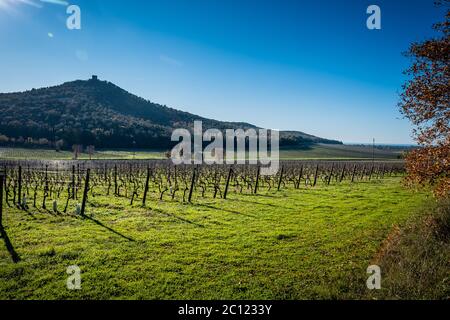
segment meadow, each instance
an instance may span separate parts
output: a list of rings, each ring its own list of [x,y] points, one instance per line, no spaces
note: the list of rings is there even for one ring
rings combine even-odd
[[[306,146],[302,148],[280,148],[280,159],[283,160],[360,160],[376,158],[384,161],[401,159],[402,155],[405,150],[401,148],[376,148],[373,151],[371,146],[343,145],[315,144],[310,146]],[[96,150],[94,154],[80,153],[79,160],[114,160],[143,160],[166,159],[166,151],[162,150]],[[7,160],[35,159],[40,160],[69,160],[73,159],[73,152],[66,150],[57,151],[50,149],[38,149],[20,148],[0,147],[0,159]]]
[[[72,160],[74,155],[73,152],[65,150],[57,151],[50,149],[40,149],[16,148],[0,147],[0,160],[20,160],[24,159],[47,160]],[[151,150],[145,151],[121,150],[98,150],[92,155],[85,153],[80,153],[78,159],[81,160],[87,160],[91,159],[94,160],[117,159],[121,160],[144,159],[165,159],[164,151]]]
[[[24,211],[17,208],[4,206],[2,237],[5,245],[0,246],[0,299],[360,299],[368,296],[366,270],[378,253],[383,242],[393,229],[421,216],[430,201],[428,192],[417,192],[403,188],[400,177],[386,177],[382,179],[364,180],[354,184],[346,180],[339,184],[319,183],[316,187],[283,188],[279,191],[262,189],[256,195],[231,191],[226,199],[205,197],[195,194],[192,204],[166,198],[161,201],[157,190],[151,190],[145,208],[139,201],[130,206],[129,199],[119,196],[98,195],[89,198],[85,217],[76,215],[72,206],[65,214],[34,208]],[[78,265],[82,273],[82,289],[71,291],[66,288],[67,266]]]

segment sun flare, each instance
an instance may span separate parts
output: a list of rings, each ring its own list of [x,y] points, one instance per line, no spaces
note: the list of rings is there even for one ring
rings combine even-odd
[[[12,1],[8,0],[0,0],[0,10],[7,10],[10,6],[10,2]]]
[[[39,0],[0,0],[0,10],[6,11],[10,11],[14,10],[14,8],[20,5],[26,5],[31,6],[37,8],[42,8],[41,1]]]

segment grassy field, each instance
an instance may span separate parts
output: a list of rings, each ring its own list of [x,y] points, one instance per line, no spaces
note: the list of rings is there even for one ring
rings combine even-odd
[[[372,159],[372,148],[367,146],[333,145],[316,144],[307,148],[297,149],[280,149],[280,156],[281,160],[309,160],[332,159],[340,160],[357,159]],[[16,160],[27,159],[50,160],[71,160],[73,157],[73,153],[69,151],[64,151],[56,152],[55,150],[41,149],[10,148],[0,147],[0,159]],[[137,151],[129,150],[97,150],[91,159],[100,160],[118,159],[122,160],[141,159],[165,159],[165,152],[161,151],[149,150],[145,151],[141,150]],[[375,149],[375,158],[382,160],[393,160],[398,159],[401,154],[401,150],[391,150]],[[83,153],[79,155],[79,160],[88,160],[90,157],[87,153]]]
[[[62,151],[56,152],[55,150],[43,149],[8,148],[0,147],[0,159],[13,160],[69,160],[73,159],[73,153],[69,151]],[[165,159],[164,152],[160,151],[142,151],[114,150],[97,150],[92,157],[93,160],[103,160],[118,159],[122,160],[143,159]],[[90,160],[90,155],[86,153],[80,153],[78,160]]]
[[[395,228],[384,242],[382,248],[373,263],[379,265],[383,271],[383,286],[381,291],[371,292],[368,297],[377,299],[450,300],[450,200],[441,200],[427,206],[422,219],[412,219],[400,228]]]
[[[400,178],[387,178],[382,181],[364,182],[297,190],[292,189],[253,195],[230,194],[228,200],[195,198],[193,204],[157,200],[157,195],[153,193],[146,209],[138,205],[129,206],[129,201],[120,198],[96,197],[90,199],[87,218],[37,211],[31,208],[29,213],[6,207],[0,252],[0,299],[307,299],[361,298],[367,296],[366,281],[366,269],[377,254],[383,241],[394,227],[420,215],[420,208],[429,202],[427,193],[414,193],[401,187]],[[82,270],[82,290],[70,291],[66,288],[66,267],[77,264]],[[13,263],[13,257],[21,261]]]
[[[332,145],[318,144],[304,149],[281,149],[280,154],[281,158],[287,160],[309,159],[313,160],[328,159],[340,159],[344,160],[351,159],[372,159],[373,155],[377,159],[390,160],[398,159],[402,154],[401,149],[393,150],[395,149],[375,149],[373,154],[372,147],[368,146],[338,145]]]

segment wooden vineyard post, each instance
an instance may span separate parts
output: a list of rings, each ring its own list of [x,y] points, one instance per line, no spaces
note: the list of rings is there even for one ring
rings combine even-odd
[[[297,189],[301,188],[300,187],[301,180],[303,175],[303,164],[300,169],[299,177],[298,178]]]
[[[232,175],[232,171],[233,172],[231,167],[230,167],[226,183],[224,194],[223,198],[226,199],[229,186],[230,180]]]
[[[278,184],[278,191],[280,191],[282,181],[284,172],[284,167],[283,165],[281,169],[280,178]]]
[[[257,194],[258,188],[259,179],[260,175],[260,168],[258,165],[257,172],[256,180],[255,184],[254,193]]]
[[[150,173],[150,167],[147,167],[147,174],[145,186],[143,198],[143,206],[145,206],[147,194],[149,185]]]
[[[361,174],[361,180],[364,180],[364,178],[366,170],[366,166],[364,164]]]
[[[178,167],[174,166],[174,178],[175,186],[179,185],[178,184],[177,181],[177,168]]]
[[[167,181],[169,185],[172,185],[171,180],[171,169],[170,166],[167,170]]]
[[[368,180],[371,181],[372,176],[374,169],[374,165],[372,165],[369,176]]]
[[[193,172],[191,184],[189,193],[188,202],[191,203],[193,191],[195,183],[196,175],[196,169],[194,166]]]
[[[3,183],[2,187],[5,193],[5,201],[8,206],[9,206],[8,198],[7,187],[7,169],[6,165],[4,165],[3,170]],[[0,173],[2,170],[3,169],[0,169]]]
[[[5,177],[5,173],[4,171],[0,171],[0,228],[2,225],[3,207],[3,190]]]
[[[22,205],[22,200],[21,202],[22,196],[22,168],[23,167],[19,166],[18,171],[18,204],[21,209]]]
[[[48,175],[48,165],[46,165],[45,168],[45,190],[47,191],[49,190]]]
[[[81,186],[81,181],[80,183],[81,178],[80,175],[80,164],[77,164],[77,185],[75,189],[75,199],[78,199],[78,190]]]
[[[83,195],[81,211],[81,215],[84,216],[85,214],[85,210],[88,193],[89,187],[90,169],[87,169],[85,184],[85,186]]]
[[[340,179],[340,182],[342,182],[344,178],[345,174],[346,165],[344,165],[342,171]]]
[[[46,165],[45,168],[44,188],[44,194],[42,202],[42,208],[45,209],[46,209],[46,200],[48,196],[49,187],[48,178],[48,165]]]
[[[333,173],[334,168],[334,164],[332,164],[330,174],[328,178],[327,185],[330,185]]]
[[[72,181],[71,183],[72,191],[71,197],[74,201],[75,199],[75,182],[76,184],[75,177],[75,167],[76,166],[72,165]]]
[[[314,181],[313,186],[316,186],[317,182],[318,172],[319,168],[319,164],[318,166],[317,164],[314,177]]]
[[[376,171],[376,179],[380,179],[381,177],[381,172],[382,170],[380,166],[377,166]]]
[[[118,193],[117,178],[117,165],[115,165],[114,168],[114,190],[115,190],[114,194],[117,195]]]
[[[355,164],[353,169],[351,181],[353,184],[355,176],[356,172],[356,166]]]

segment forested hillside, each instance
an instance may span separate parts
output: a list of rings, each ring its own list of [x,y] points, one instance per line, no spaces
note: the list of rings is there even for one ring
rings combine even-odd
[[[63,149],[70,149],[73,144],[92,145],[98,148],[153,148],[158,149],[171,147],[174,143],[169,140],[174,128],[192,128],[194,120],[202,120],[204,128],[232,129],[241,128],[256,128],[256,126],[246,123],[234,123],[224,122],[208,119],[151,102],[130,93],[107,81],[101,81],[94,77],[86,81],[79,80],[52,87],[31,90],[25,92],[0,94],[0,145],[17,146],[28,146],[57,147]],[[320,138],[300,132],[292,131],[281,133],[281,146],[305,145],[317,143],[338,144],[341,142]]]

